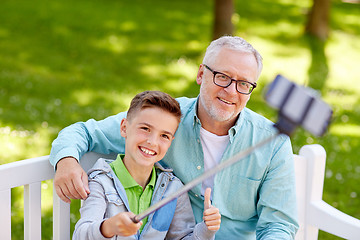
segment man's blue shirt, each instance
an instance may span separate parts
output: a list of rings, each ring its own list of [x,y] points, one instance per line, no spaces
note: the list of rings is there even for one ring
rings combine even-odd
[[[295,181],[292,150],[290,140],[287,136],[281,135],[230,167],[216,174],[214,181],[213,196],[212,204],[219,208],[222,218],[221,226],[216,235],[216,239],[293,239],[298,228],[296,204]],[[50,157],[50,161],[54,166],[58,160],[67,156],[72,156],[78,159],[87,151],[93,151],[103,153],[124,153],[125,142],[120,133],[120,122],[127,114],[123,112],[100,121],[90,120],[72,125],[62,130],[53,144]],[[175,175],[182,180],[185,184],[204,173],[204,157],[200,139],[200,133],[201,123],[196,114],[197,99],[184,98],[178,98],[182,111],[183,117],[171,146],[162,161],[174,170]],[[229,130],[230,142],[223,155],[221,162],[269,137],[275,135],[276,131],[272,122],[244,107],[235,125]],[[195,217],[197,222],[202,221],[203,211],[203,196],[201,196],[201,184],[192,189],[189,193]]]

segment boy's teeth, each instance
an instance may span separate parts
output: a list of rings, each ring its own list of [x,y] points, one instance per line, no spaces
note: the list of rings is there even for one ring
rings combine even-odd
[[[154,155],[155,153],[155,152],[147,149],[141,148],[141,150],[145,153],[149,155]]]

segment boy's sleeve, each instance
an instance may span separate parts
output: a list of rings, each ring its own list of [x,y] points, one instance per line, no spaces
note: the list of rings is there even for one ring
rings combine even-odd
[[[110,239],[104,237],[101,233],[100,228],[101,224],[104,220],[104,214],[106,210],[106,203],[104,191],[102,186],[99,182],[90,180],[89,185],[90,190],[90,194],[88,198],[84,201],[82,206],[80,210],[81,217],[77,223],[76,222],[75,229],[73,235],[73,240],[101,240]],[[110,238],[112,239],[116,239],[115,238]]]
[[[208,230],[204,222],[203,221],[195,225],[195,220],[189,198],[187,192],[178,197],[177,202],[175,213],[167,234],[165,239],[183,239],[190,240],[195,239],[197,240],[214,239],[216,231]]]
[[[120,124],[122,119],[127,116],[125,111],[116,115],[112,116],[100,121],[98,121],[91,119],[85,122],[79,122],[71,125],[63,129],[59,134],[57,138],[53,141],[50,156],[50,163],[55,167],[59,160],[65,157],[73,157],[78,160],[87,152],[92,151],[105,154],[114,153],[124,153],[125,140],[120,136]]]

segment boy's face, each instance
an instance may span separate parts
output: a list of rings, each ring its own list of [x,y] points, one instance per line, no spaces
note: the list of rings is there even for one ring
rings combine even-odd
[[[170,113],[157,107],[149,107],[134,113],[131,120],[123,119],[121,123],[121,136],[126,138],[124,163],[127,168],[132,167],[152,168],[154,163],[162,159],[170,146],[177,128],[178,124],[177,118]]]

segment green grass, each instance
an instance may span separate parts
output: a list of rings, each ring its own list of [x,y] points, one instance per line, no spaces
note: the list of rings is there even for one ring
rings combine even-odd
[[[71,123],[91,118],[100,119],[126,109],[131,98],[138,92],[149,89],[166,91],[176,97],[184,96],[195,97],[200,89],[195,81],[196,73],[206,47],[210,41],[213,15],[212,1],[167,1],[163,0],[147,1],[100,1],[96,0],[82,1],[2,0],[0,7],[0,164],[49,154],[52,141],[60,130]],[[295,153],[304,144],[318,143],[324,146],[328,154],[324,190],[324,200],[335,207],[355,217],[360,219],[360,194],[358,186],[360,181],[360,161],[358,157],[360,146],[360,90],[358,61],[360,54],[360,40],[359,5],[332,0],[331,21],[331,36],[325,45],[303,35],[304,24],[311,1],[270,0],[236,1],[236,13],[233,18],[236,28],[236,34],[248,39],[264,56],[264,68],[259,85],[247,106],[276,122],[276,112],[267,106],[262,97],[263,88],[279,73],[298,83],[322,87],[323,98],[334,107],[334,120],[329,132],[322,138],[316,138],[300,129],[294,135],[292,140]],[[46,232],[42,239],[50,239],[51,230],[51,196],[45,191],[42,203],[46,213],[43,217],[43,228]],[[23,239],[22,214],[21,207],[13,215],[13,239]],[[13,209],[21,205],[21,187],[13,191]],[[77,222],[79,201],[75,201],[72,210],[72,223]],[[321,232],[318,239],[338,239]],[[51,181],[42,185],[44,190],[52,189]]]

